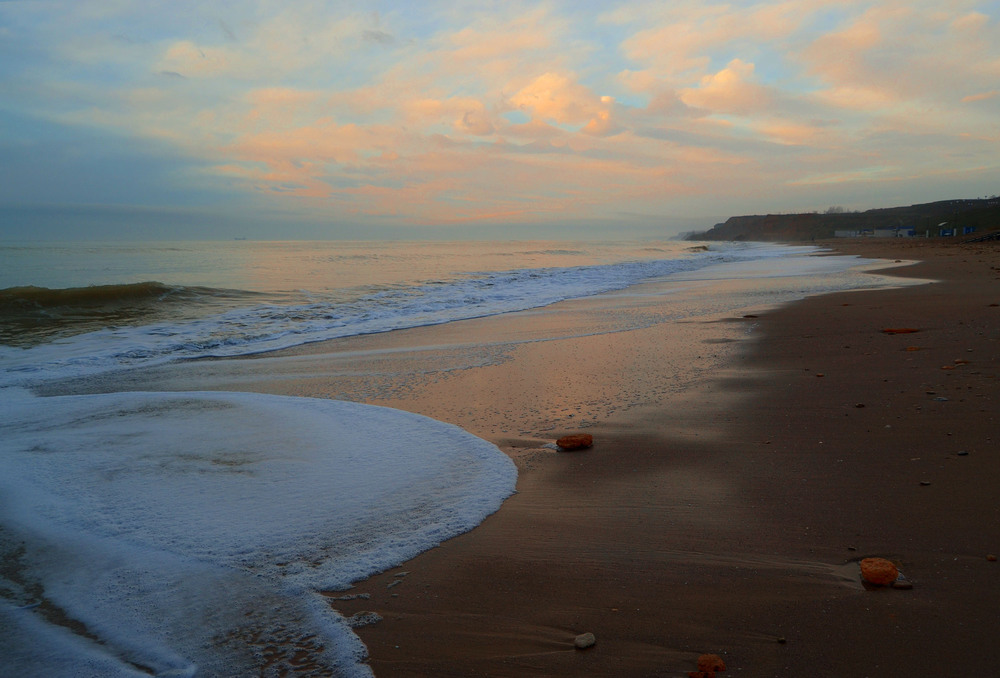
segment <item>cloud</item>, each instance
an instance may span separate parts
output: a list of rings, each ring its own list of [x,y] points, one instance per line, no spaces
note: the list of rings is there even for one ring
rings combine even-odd
[[[801,54],[808,66],[809,71],[836,90],[851,92],[872,91],[877,89],[869,75],[870,68],[867,53],[879,47],[884,39],[881,24],[886,20],[885,11],[880,8],[867,11],[845,28],[818,36]],[[879,100],[885,101],[891,98],[887,92],[881,96],[847,97],[833,97],[844,101],[849,107],[855,99],[860,102]]]
[[[607,136],[615,134],[619,132],[621,128],[612,117],[610,110],[601,110],[581,129],[583,133],[594,136]]]
[[[530,111],[534,116],[564,124],[581,124],[587,122],[601,109],[598,98],[588,89],[578,84],[566,74],[546,73],[536,78],[509,99],[512,104],[522,110]]]
[[[489,110],[482,101],[467,97],[453,97],[446,99],[422,98],[409,100],[402,103],[400,109],[409,125],[414,125],[417,129],[428,130],[446,126],[460,133],[478,136],[487,136],[493,133],[498,122],[493,112]]]
[[[298,106],[314,102],[318,97],[318,92],[285,87],[270,87],[251,90],[246,98],[255,106]]]
[[[599,96],[567,74],[549,72],[541,75],[510,97],[509,102],[518,109],[529,113],[536,119],[554,122],[561,125],[582,126],[581,131],[590,135],[603,136],[615,133],[619,128],[613,117],[615,98],[608,96]]]
[[[847,19],[840,28],[816,37],[801,53],[802,63],[823,86],[816,96],[827,103],[848,109],[877,113],[886,112],[915,114],[919,109],[939,111],[943,101],[961,102],[971,92],[988,92],[1000,77],[1000,61],[996,49],[1000,35],[996,19],[975,11],[949,11],[931,2],[887,2],[874,5]],[[959,112],[948,111],[949,116]]]
[[[490,135],[495,131],[495,127],[482,110],[471,109],[464,112],[460,120],[456,122],[456,127],[461,130],[469,134],[480,136]]]
[[[547,8],[541,7],[526,13],[517,13],[508,20],[499,22],[494,18],[479,21],[448,34],[441,42],[440,49],[448,52],[455,61],[456,65],[471,62],[476,63],[505,61],[526,53],[537,53],[553,46],[554,40]]]
[[[772,98],[767,90],[753,82],[755,65],[735,58],[723,69],[716,73],[703,77],[698,87],[681,89],[680,99],[689,106],[715,113],[728,113],[744,115],[763,110],[770,105]]]
[[[389,45],[395,43],[395,37],[390,34],[380,30],[365,29],[362,33],[363,40],[379,43],[385,45]]]
[[[1000,90],[992,90],[988,91],[966,96],[961,99],[961,103],[970,103],[992,99],[1000,95]]]
[[[245,97],[251,108],[244,116],[245,129],[263,129],[278,130],[317,119],[320,108],[318,105],[322,96],[321,92],[284,87],[269,87],[249,91]]]
[[[830,186],[854,176],[881,176],[872,167],[912,167],[912,177],[931,176],[921,154],[944,168],[991,167],[999,156],[1000,26],[994,5],[981,0],[799,0],[756,0],[751,3],[692,0],[591,3],[427,4],[417,11],[401,3],[383,4],[377,14],[335,1],[225,3],[207,0],[189,12],[163,12],[125,0],[115,3],[69,3],[58,13],[47,3],[4,3],[4,53],[22,56],[0,60],[0,85],[9,95],[4,104],[29,119],[57,120],[69,129],[98,130],[188,157],[245,199],[277,200],[290,211],[298,201],[314,210],[401,220],[534,219],[548,215],[615,214],[639,200],[648,213],[674,213],[680,204],[718,211],[726,195],[765,200],[771,186]],[[19,127],[10,136],[33,138]]]
[[[677,2],[639,4],[629,13],[617,19],[643,26],[623,42],[626,55],[655,74],[658,78],[673,82],[704,72],[718,54],[732,54],[734,50],[755,50],[764,45],[788,38],[800,27],[810,12],[809,2],[763,2],[744,7],[728,4],[699,2],[695,0],[681,0]]]
[[[158,67],[159,72],[175,73],[185,77],[211,77],[226,74],[232,72],[237,59],[231,50],[224,48],[201,47],[190,40],[182,40],[174,43],[166,50]]]
[[[814,145],[820,142],[826,136],[823,128],[815,125],[778,120],[780,121],[768,121],[757,126],[758,131],[766,137],[778,143],[791,146],[808,145]]]

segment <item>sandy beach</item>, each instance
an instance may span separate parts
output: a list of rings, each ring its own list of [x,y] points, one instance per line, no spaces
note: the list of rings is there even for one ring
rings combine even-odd
[[[222,390],[351,400],[414,412],[458,426],[499,446],[518,466],[517,492],[480,526],[346,591],[328,591],[331,606],[346,617],[372,611],[381,621],[357,629],[375,676],[688,676],[702,653],[718,654],[728,666],[719,676],[917,676],[992,675],[1000,664],[1000,582],[1000,518],[997,507],[997,343],[1000,339],[1000,245],[919,239],[828,242],[824,247],[878,261],[856,277],[887,276],[893,287],[819,295],[776,307],[766,288],[809,291],[812,279],[726,278],[648,284],[528,311],[315,343],[249,358],[188,361],[59,383],[55,392]],[[875,588],[861,583],[859,561],[879,556],[894,561],[912,588]],[[556,438],[577,431],[594,435],[594,447],[576,453],[553,450]],[[573,639],[588,632],[597,639],[592,648],[576,650]],[[702,311],[680,318],[670,315],[679,307]],[[383,434],[406,439],[406,429]]]
[[[430,378],[417,390],[371,400],[452,421],[500,445],[519,465],[518,493],[478,528],[356,587],[371,599],[333,603],[346,616],[366,609],[382,615],[382,622],[359,629],[377,676],[567,675],[682,676],[693,670],[702,652],[722,655],[733,676],[883,676],[990,675],[1000,663],[996,634],[1000,627],[1000,564],[988,557],[1000,551],[996,445],[997,345],[1000,329],[1000,246],[921,240],[829,242],[840,252],[921,263],[891,270],[894,276],[937,280],[934,284],[817,296],[776,309],[699,323],[700,339],[687,356],[658,355],[656,329],[522,345],[501,363]],[[914,587],[909,590],[865,587],[857,563],[868,555],[892,559]],[[542,444],[574,429],[574,419],[594,435],[595,447],[576,453],[556,453]],[[690,360],[695,379],[677,389],[656,382],[658,360]],[[431,347],[447,340],[450,329],[425,328],[406,337]],[[316,396],[337,388],[299,381],[287,390]],[[574,637],[593,632],[596,646],[575,650]],[[485,335],[498,331],[502,318],[476,324]],[[386,335],[365,340],[376,344],[395,340]],[[621,412],[607,405],[624,398]]]

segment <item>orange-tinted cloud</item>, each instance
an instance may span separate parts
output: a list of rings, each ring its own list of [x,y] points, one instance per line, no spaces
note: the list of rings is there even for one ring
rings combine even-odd
[[[129,3],[108,3],[97,13],[92,2],[66,5],[59,45],[44,45],[57,17],[32,36],[53,63],[68,64],[58,79],[39,65],[11,91],[36,91],[26,115],[39,111],[68,128],[98,128],[131,139],[149,139],[229,180],[221,183],[342,213],[415,220],[523,219],[625,211],[635,199],[667,212],[677,196],[767,194],[768,186],[820,187],[904,175],[874,168],[912,168],[912,176],[932,176],[931,160],[942,167],[993,167],[1000,137],[1000,24],[994,7],[983,0],[964,0],[956,5],[928,0],[766,0],[749,4],[695,0],[634,0],[600,7],[546,3],[534,6],[463,3],[422,8],[419,20],[407,11],[366,12],[321,2],[223,4],[205,3],[158,25],[160,40],[82,40],[123,12],[139,27],[148,19]],[[716,210],[718,202],[705,199],[702,208]],[[26,13],[17,2],[5,12]]]
[[[548,72],[540,75],[508,99],[511,104],[521,110],[529,113],[536,119],[555,122],[563,125],[582,126],[580,130],[587,134],[603,136],[615,133],[619,128],[613,117],[614,103],[613,97],[596,95],[592,90],[580,84],[572,77],[563,73]]]
[[[989,91],[963,97],[961,100],[964,103],[969,103],[988,100],[1000,96],[1000,90],[991,90]]]
[[[739,59],[733,59],[722,71],[703,77],[697,88],[688,88],[681,91],[680,98],[685,104],[711,112],[741,114],[747,114],[762,110],[769,106],[771,98],[767,90],[754,82],[754,64],[745,62]]]

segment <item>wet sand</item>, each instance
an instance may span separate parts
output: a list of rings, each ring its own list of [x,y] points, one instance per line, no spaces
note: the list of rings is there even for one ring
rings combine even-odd
[[[452,423],[499,445],[519,466],[518,492],[480,526],[352,589],[371,598],[330,603],[346,616],[365,610],[379,613],[383,621],[356,630],[369,649],[376,676],[687,676],[702,652],[724,656],[728,675],[817,677],[994,675],[1000,665],[1000,564],[986,557],[1000,552],[1000,462],[997,420],[1000,323],[1000,243],[972,245],[923,239],[826,243],[844,253],[921,263],[886,270],[892,275],[938,283],[818,296],[776,308],[738,283],[681,285],[705,314],[676,321],[669,316],[677,301],[656,284],[514,314],[308,345],[251,359],[195,361],[62,385],[73,390],[239,390],[351,400],[406,409]],[[912,590],[865,589],[857,563],[869,555],[893,559],[913,585]],[[562,454],[544,446],[576,430],[594,435],[593,449]],[[739,313],[710,311],[720,293],[739,300]],[[595,634],[596,646],[577,651],[572,640],[585,631]],[[903,328],[918,332],[888,335],[881,330]]]
[[[829,243],[842,252],[923,262],[891,273],[940,281],[930,285],[825,295],[743,317],[704,319],[691,352],[677,357],[656,351],[660,328],[522,345],[501,361],[429,379],[418,388],[370,399],[452,421],[501,445],[520,465],[518,493],[480,527],[354,588],[372,599],[334,604],[343,614],[372,609],[384,620],[358,630],[377,676],[685,676],[705,651],[724,656],[732,676],[889,676],[992,675],[1000,664],[1000,564],[986,557],[1000,551],[1000,456],[997,449],[1000,245],[913,240]],[[913,584],[912,590],[865,588],[856,563],[866,556],[890,557]],[[590,451],[559,454],[541,446],[581,421],[596,440]],[[659,361],[690,360],[694,378],[676,389],[658,382]],[[300,395],[336,395],[335,388],[299,379],[287,387]],[[439,327],[408,334],[408,343],[426,334],[429,356],[442,340]],[[587,651],[574,649],[573,638],[592,631],[598,643]],[[919,329],[902,335],[881,329]]]

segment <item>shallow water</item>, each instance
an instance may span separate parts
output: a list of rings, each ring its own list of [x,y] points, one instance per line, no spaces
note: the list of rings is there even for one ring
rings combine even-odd
[[[193,243],[153,244],[141,255],[135,245],[87,246],[71,266],[58,267],[53,260],[71,256],[73,248],[57,246],[6,248],[13,265],[4,275],[15,283],[0,293],[0,385],[24,385],[67,376],[84,376],[122,367],[144,366],[182,359],[246,355],[335,338],[437,324],[546,306],[559,301],[604,293],[665,276],[695,272],[718,264],[751,261],[770,262],[776,271],[802,249],[742,244],[715,244],[708,248],[671,243]],[[92,273],[84,275],[79,268],[87,262]]]

